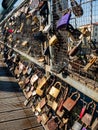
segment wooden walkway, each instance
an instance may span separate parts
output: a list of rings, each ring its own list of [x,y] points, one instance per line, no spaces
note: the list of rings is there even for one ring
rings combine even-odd
[[[38,124],[35,116],[29,107],[25,107],[23,103],[24,103],[25,99],[25,98],[17,83],[8,70],[1,57],[1,54],[0,57],[0,130],[43,130],[43,128],[41,124]]]

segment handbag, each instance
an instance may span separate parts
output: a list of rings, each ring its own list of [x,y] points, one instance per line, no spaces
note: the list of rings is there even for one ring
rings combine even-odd
[[[67,98],[63,104],[63,107],[67,109],[69,111],[71,111],[74,106],[75,106],[78,101],[80,97],[80,94],[77,92],[73,92],[70,97]],[[77,95],[76,99],[74,100],[71,98],[74,96]]]

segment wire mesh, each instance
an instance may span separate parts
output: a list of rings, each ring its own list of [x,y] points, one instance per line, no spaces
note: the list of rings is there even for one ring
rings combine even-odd
[[[53,6],[52,4],[53,10],[53,27],[54,31],[57,35],[59,40],[59,43],[54,46],[53,47],[54,56],[53,60],[53,64],[54,70],[58,71],[58,70],[63,68],[64,64],[65,66],[67,62],[67,70],[69,65],[71,65],[71,68],[72,73],[75,72],[76,72],[81,75],[82,75],[83,69],[86,64],[85,61],[82,60],[86,59],[84,58],[83,57],[81,61],[81,58],[83,55],[81,56],[81,53],[85,54],[85,56],[86,56],[88,61],[86,62],[89,62],[89,56],[92,52],[93,53],[89,43],[86,40],[86,45],[83,45],[82,43],[82,53],[81,51],[74,57],[69,57],[68,54],[68,50],[69,46],[74,47],[76,44],[77,46],[77,41],[71,42],[67,31],[66,30],[66,29],[62,31],[63,30],[58,31],[56,27],[57,23],[57,22],[68,8],[69,9],[71,10],[71,15],[70,24],[75,28],[80,29],[80,28],[85,26],[90,27],[91,35],[91,39],[94,40],[94,37],[92,33],[93,29],[93,26],[95,22],[97,27],[98,26],[97,23],[98,19],[97,16],[97,12],[98,2],[94,0],[77,0],[78,4],[82,7],[83,11],[83,15],[80,17],[76,17],[72,10],[71,3],[71,1],[69,0],[65,1],[61,0],[55,0],[57,1],[53,1]],[[89,75],[88,77],[92,79],[92,78],[97,81],[98,77],[98,75],[95,75],[95,74],[97,70],[92,69],[92,67],[88,70],[90,71],[84,72],[86,77],[88,75]],[[76,65],[78,64],[80,67],[82,64],[82,69]],[[98,69],[97,61],[96,64],[96,65]],[[94,76],[95,78],[95,79],[93,78]],[[66,3],[65,5],[63,4]],[[71,64],[70,63],[71,61]],[[86,74],[87,73],[89,74]]]
[[[90,56],[89,55],[94,51],[96,51],[90,47],[94,45],[86,39],[86,44],[82,44],[80,49],[76,56],[72,57],[69,56],[69,49],[72,48],[77,45],[78,41],[72,41],[68,32],[66,29],[62,30],[57,30],[56,26],[59,19],[63,16],[66,11],[66,10],[70,9],[71,11],[71,16],[70,23],[73,27],[75,29],[80,29],[80,28],[85,26],[89,26],[91,33],[91,40],[94,40],[96,34],[97,36],[97,28],[95,28],[94,29],[94,25],[97,27],[98,23],[97,24],[98,19],[97,14],[98,3],[97,0],[76,0],[78,4],[82,7],[83,11],[83,15],[79,17],[76,16],[73,12],[71,4],[71,0],[53,0],[53,4],[51,6],[52,10],[53,11],[49,13],[53,16],[53,32],[57,37],[59,42],[52,46],[52,50],[53,52],[51,57],[52,61],[52,65],[53,69],[56,73],[60,73],[65,66],[69,72],[73,73],[75,72],[81,75],[88,77],[97,81],[98,79],[98,75],[94,73],[96,73],[98,68],[98,64],[97,62],[90,68],[88,72],[83,72],[83,69],[85,66],[89,61]],[[33,0],[29,1],[15,13],[13,15],[5,24],[4,26],[8,26],[10,28],[14,30],[14,32],[11,37],[9,42],[11,44],[18,49],[36,58],[43,57],[43,52],[46,48],[46,46],[43,41],[41,41],[37,38],[38,39],[34,39],[34,35],[39,33],[37,32],[39,32],[42,19],[43,19],[38,10],[33,13],[32,13],[34,8],[38,6],[39,1],[38,1]],[[34,19],[35,14],[37,16],[39,21],[34,23],[33,19]],[[26,45],[21,44],[25,41],[28,41]],[[48,40],[46,36],[46,45],[48,42]],[[48,25],[46,21],[45,26]],[[11,20],[11,18],[16,20]],[[52,22],[52,19],[49,20]],[[49,65],[49,62],[46,63]],[[22,28],[22,24],[23,22],[23,26]],[[96,39],[97,41],[97,37],[96,35]],[[13,40],[12,42],[11,40],[12,38]],[[40,39],[43,40],[43,38]],[[30,14],[31,11],[31,16]],[[91,75],[89,76],[86,75]]]

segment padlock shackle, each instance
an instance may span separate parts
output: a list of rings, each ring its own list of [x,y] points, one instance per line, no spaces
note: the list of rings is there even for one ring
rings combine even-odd
[[[77,97],[75,101],[78,101],[80,97],[80,94],[76,91],[77,92],[73,92],[70,97],[71,98],[75,95],[77,95]]]
[[[57,82],[53,85],[55,88],[58,83],[59,87],[60,89],[61,87],[61,82]]]
[[[92,104],[94,106],[90,109],[92,109],[92,115],[93,117],[96,107],[96,105],[94,101],[90,101],[92,102],[88,103],[87,108],[88,110]]]

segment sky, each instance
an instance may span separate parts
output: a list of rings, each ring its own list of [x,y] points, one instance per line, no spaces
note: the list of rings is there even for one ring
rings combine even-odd
[[[72,17],[74,18],[71,22],[74,24],[76,23],[77,24],[73,26],[77,26],[75,27],[81,26],[86,24],[90,24],[93,23],[98,22],[98,0],[92,0],[93,1],[92,4],[92,11],[91,8],[91,0],[82,0],[81,1],[83,3],[88,1],[88,3],[82,5],[83,11],[83,13],[84,11],[83,16],[78,18],[73,15]],[[80,3],[80,1],[81,0],[77,0],[78,3]]]
[[[20,3],[24,1],[25,0],[16,0],[18,1],[14,4],[14,8],[15,7],[20,4]],[[4,0],[0,0],[0,12],[4,11],[3,10],[2,5],[2,1]]]
[[[0,23],[2,21],[5,16],[6,18],[6,14],[7,16],[11,13],[8,13],[8,10],[3,9],[2,5],[2,1],[4,0],[0,0]],[[12,9],[14,9],[24,1],[25,0],[16,0],[15,4],[13,6],[14,8]],[[15,0],[11,0],[13,1]]]

